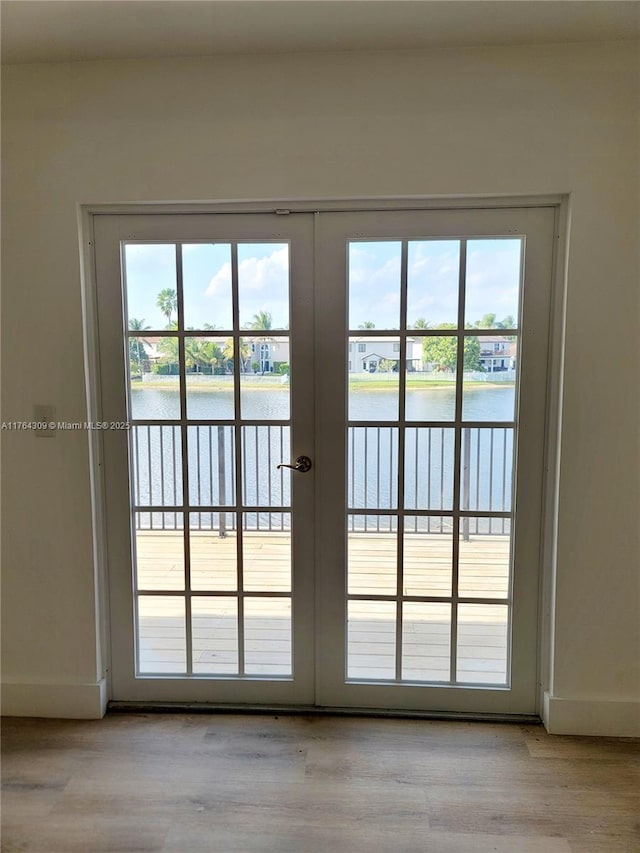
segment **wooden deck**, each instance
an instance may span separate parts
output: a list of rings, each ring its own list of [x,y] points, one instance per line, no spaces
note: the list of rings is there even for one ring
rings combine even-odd
[[[249,674],[288,675],[291,671],[291,579],[290,534],[286,532],[243,532],[244,627],[245,671]],[[348,593],[372,596],[372,600],[349,601],[348,620],[348,676],[354,678],[395,678],[396,602],[374,600],[376,596],[397,594],[397,538],[390,533],[351,533],[348,544]],[[234,532],[221,539],[216,531],[190,531],[191,590],[218,593],[192,598],[193,667],[196,674],[236,674],[238,653],[237,540]],[[136,544],[139,591],[175,591],[176,596],[140,596],[139,611],[141,672],[183,672],[186,662],[183,531],[137,531]],[[458,679],[474,683],[505,683],[506,671],[507,609],[505,605],[459,604],[458,617]],[[448,681],[449,675],[451,605],[446,602],[405,602],[402,631],[403,679],[419,681]],[[460,541],[459,582],[461,597],[506,599],[508,593],[509,536],[472,536],[468,542]],[[405,534],[403,588],[405,596],[451,596],[452,538],[450,534]]]

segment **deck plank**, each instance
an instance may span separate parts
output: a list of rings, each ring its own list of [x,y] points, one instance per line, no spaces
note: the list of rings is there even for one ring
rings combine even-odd
[[[286,531],[260,532],[243,531],[245,592],[255,596],[247,598],[245,637],[252,664],[262,672],[285,670],[291,654],[290,600],[291,580],[291,533]],[[138,590],[177,593],[167,597],[144,597],[144,612],[139,620],[141,671],[161,671],[186,662],[185,605],[179,593],[185,589],[184,531],[139,530],[136,535]],[[237,645],[237,536],[231,530],[222,538],[213,531],[190,531],[191,588],[198,593],[225,593],[194,598],[193,635],[194,660],[199,671],[214,671],[218,661],[221,672],[229,672]],[[371,600],[350,604],[349,635],[350,673],[356,677],[389,677],[395,652],[395,605]],[[458,653],[460,677],[473,681],[504,679],[504,661],[506,657],[506,609],[472,604],[461,624]],[[450,605],[418,603],[406,606],[402,635],[406,677],[438,680],[445,677],[446,666],[438,662],[449,655]],[[350,533],[348,541],[348,584],[350,593],[375,596],[396,594],[398,541],[395,533]],[[470,597],[507,598],[508,592],[509,536],[475,536],[460,542],[460,593]],[[452,538],[446,534],[406,534],[404,544],[404,594],[448,597],[451,593]],[[278,597],[260,597],[260,593],[283,594]]]

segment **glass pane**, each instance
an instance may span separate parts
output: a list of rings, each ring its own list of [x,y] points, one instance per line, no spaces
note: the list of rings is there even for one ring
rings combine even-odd
[[[133,480],[133,503],[139,506],[178,505],[182,503],[182,452],[179,426],[140,425],[131,427],[130,433]]]
[[[187,418],[192,419],[213,420],[234,419],[234,378],[233,369],[234,347],[232,338],[210,337],[190,337],[185,339],[185,366],[186,372]]]
[[[166,673],[179,674],[186,672],[186,647],[185,602],[183,597],[173,596],[150,596],[140,595],[138,599],[138,630],[139,644],[138,669],[141,674],[156,673]]]
[[[148,420],[168,419],[175,420],[180,418],[179,373],[178,339],[174,337],[147,336],[130,340],[129,347],[131,416],[133,419]]]
[[[363,530],[356,522],[363,517],[349,516],[348,551],[348,590],[349,594],[395,595],[397,591],[397,523],[395,517],[385,516],[370,517],[377,523],[377,529]]]
[[[466,287],[465,300],[465,325],[483,328],[514,328],[518,326],[520,291],[522,238],[508,238],[506,239],[476,239],[467,241]]]
[[[508,607],[504,605],[460,604],[458,608],[457,677],[459,682],[482,683],[502,685],[507,684],[507,653]]]
[[[463,597],[496,598],[507,598],[509,593],[510,557],[511,540],[509,519],[468,518],[460,519],[459,571],[459,595]]]
[[[238,277],[240,328],[258,330],[289,329],[289,247],[287,243],[242,244],[238,244]]]
[[[404,565],[403,586],[405,595],[418,596],[450,596],[452,588],[453,544],[453,521],[452,517],[418,516],[406,516],[404,522]]]
[[[271,420],[288,419],[290,415],[290,393],[289,376],[290,356],[289,337],[250,337],[242,338],[240,343],[243,368],[240,379],[241,403],[241,415],[243,419],[254,420]]]
[[[174,328],[177,321],[176,248],[174,244],[127,244],[124,249],[124,258],[128,328],[132,331],[162,330]]]
[[[405,602],[403,606],[402,646],[402,676],[403,680],[426,681],[450,681],[451,605],[443,603],[419,602]]]
[[[260,515],[260,523],[257,530],[245,529],[243,533],[243,569],[244,589],[254,592],[291,592],[291,513],[269,513]]]
[[[192,621],[193,673],[230,674],[238,674],[238,640],[237,599],[230,597],[208,597],[194,596],[192,600]]]
[[[130,387],[137,389],[142,381],[144,376],[151,373],[151,369],[150,352],[151,344],[147,339],[146,335],[129,337],[129,369]]]
[[[511,428],[499,428],[481,429],[463,428],[462,434],[461,506],[463,510],[479,510],[499,512],[510,512],[512,506],[513,444],[515,431]]]
[[[454,444],[455,434],[453,429],[436,427],[430,428],[418,428],[408,427],[405,432],[405,507],[409,509],[442,509],[451,510],[453,506],[453,490]]]
[[[365,515],[357,514],[347,516],[349,530],[354,532],[383,533],[394,533],[397,529],[397,515],[379,515],[369,514]]]
[[[409,241],[408,248],[407,293],[407,328],[421,329],[432,328],[441,323],[458,323],[459,270],[460,242],[456,240],[431,241]]]
[[[515,416],[515,392],[518,343],[506,336],[474,337],[465,337],[465,346],[468,352],[473,354],[469,361],[475,360],[476,369],[465,370],[463,385],[463,408],[462,415],[465,420],[481,420],[513,421]]]
[[[227,506],[235,504],[235,439],[233,426],[215,425],[188,426],[187,433],[187,443],[189,459],[189,481],[190,503],[194,505],[218,505]]]
[[[424,338],[420,336],[407,337],[407,345],[406,357],[408,378],[414,374],[418,374],[417,379],[423,373],[424,355]]]
[[[138,530],[182,530],[183,521],[181,512],[170,510],[163,512],[151,512],[145,511],[136,513],[136,517],[135,522]]]
[[[251,425],[242,427],[242,486],[243,502],[245,506],[289,506],[291,502],[291,472],[287,469],[277,469],[277,465],[283,461],[288,464],[291,456],[290,447],[290,427],[278,425],[255,426]]]
[[[235,591],[237,587],[237,550],[236,515],[232,513],[213,513],[199,512],[190,514],[190,529],[189,533],[191,586],[193,590],[206,591]]]
[[[353,508],[365,508],[392,509],[397,507],[398,428],[373,426],[371,427],[350,427],[348,433],[348,487],[349,505]]]
[[[247,597],[244,601],[245,673],[252,674],[290,676],[292,671],[292,650],[291,599],[287,597]]]
[[[377,242],[355,241],[349,243],[348,273],[349,287],[349,328],[353,330],[361,328],[398,329],[400,322],[400,293],[401,243],[397,241],[383,241]]]
[[[184,317],[184,328],[197,330],[218,329],[232,330],[233,326],[232,299],[231,252],[230,243],[184,244],[182,250]]]
[[[426,336],[408,340],[408,356],[412,353],[413,359],[407,364],[406,387],[406,419],[417,421],[452,421],[455,417],[455,390],[457,370],[457,338],[446,336]]]
[[[348,654],[347,677],[354,679],[395,679],[396,672],[395,659],[396,637],[396,604],[392,602],[370,601],[348,601]]]
[[[348,356],[349,420],[392,421],[398,419],[398,406],[400,339],[395,337],[361,337],[350,338]]]
[[[137,588],[141,590],[185,590],[183,517],[182,513],[135,513],[135,547],[136,581]]]

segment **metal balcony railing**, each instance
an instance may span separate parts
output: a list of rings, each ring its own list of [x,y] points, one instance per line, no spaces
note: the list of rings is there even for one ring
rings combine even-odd
[[[278,462],[290,458],[290,433],[288,425],[246,425],[241,428],[242,446],[239,488],[243,494],[238,496],[234,427],[230,425],[188,426],[187,432],[188,479],[191,529],[216,531],[222,536],[236,527],[236,512],[212,511],[211,507],[234,506],[238,498],[253,510],[243,512],[243,530],[289,530],[291,497],[289,474],[275,468]],[[460,531],[465,538],[472,534],[506,534],[511,520],[484,515],[511,512],[514,446],[512,426],[462,429],[459,497],[461,510],[475,513],[460,520]],[[348,530],[355,532],[390,532],[397,529],[398,489],[398,427],[377,425],[349,427],[346,499],[349,512]],[[437,514],[454,510],[454,428],[444,427],[407,427],[404,432],[404,532],[451,533],[452,516]],[[180,426],[136,425],[131,430],[132,495],[134,506],[156,507],[154,512],[135,512],[136,529],[182,529],[185,522],[180,512],[162,508],[183,506],[183,477]]]

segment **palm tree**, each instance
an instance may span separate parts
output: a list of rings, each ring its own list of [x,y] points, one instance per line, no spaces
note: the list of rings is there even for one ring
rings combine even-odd
[[[145,341],[138,337],[133,337],[129,339],[129,349],[130,371],[131,375],[142,373],[143,364],[147,359],[147,354],[145,348]],[[129,330],[133,332],[143,332],[149,330],[151,326],[145,325],[145,319],[129,318]]]
[[[239,362],[240,372],[247,372],[247,366],[250,362],[252,353],[250,340],[242,337],[239,342]],[[228,338],[225,342],[223,352],[228,363],[233,364],[235,354],[233,338]]]
[[[254,315],[252,322],[249,324],[249,328],[255,330],[268,331],[272,330],[272,316],[270,312],[260,311]],[[260,335],[253,338],[252,342],[259,344],[270,342],[274,340],[273,336],[269,335]],[[260,355],[258,362],[264,375],[264,363],[271,357],[263,358],[261,353],[255,355]]]
[[[252,322],[248,324],[248,328],[256,330],[272,330],[272,316],[270,312],[260,311],[254,314]]]
[[[154,372],[159,372],[165,374],[174,375],[178,373],[179,355],[179,349],[178,338],[170,337],[162,337],[157,344],[157,350],[164,355],[154,367]]]
[[[429,329],[431,324],[423,317],[416,320],[413,324],[413,329],[420,329],[424,330]]]
[[[372,321],[364,321],[363,323],[359,325],[358,329],[374,329],[376,324]]]
[[[185,338],[184,349],[185,367],[187,370],[191,369],[195,369],[196,373],[200,371],[198,369],[204,361],[201,350],[201,344],[199,340],[195,338]]]
[[[216,367],[222,365],[224,361],[224,355],[222,350],[215,341],[207,339],[186,338],[185,343],[185,366],[189,368],[194,368],[196,372],[201,372],[201,369],[208,367],[212,374]]]
[[[158,293],[156,305],[167,319],[168,324],[167,328],[171,327],[173,311],[177,312],[177,296],[176,291],[170,288],[165,288]]]

